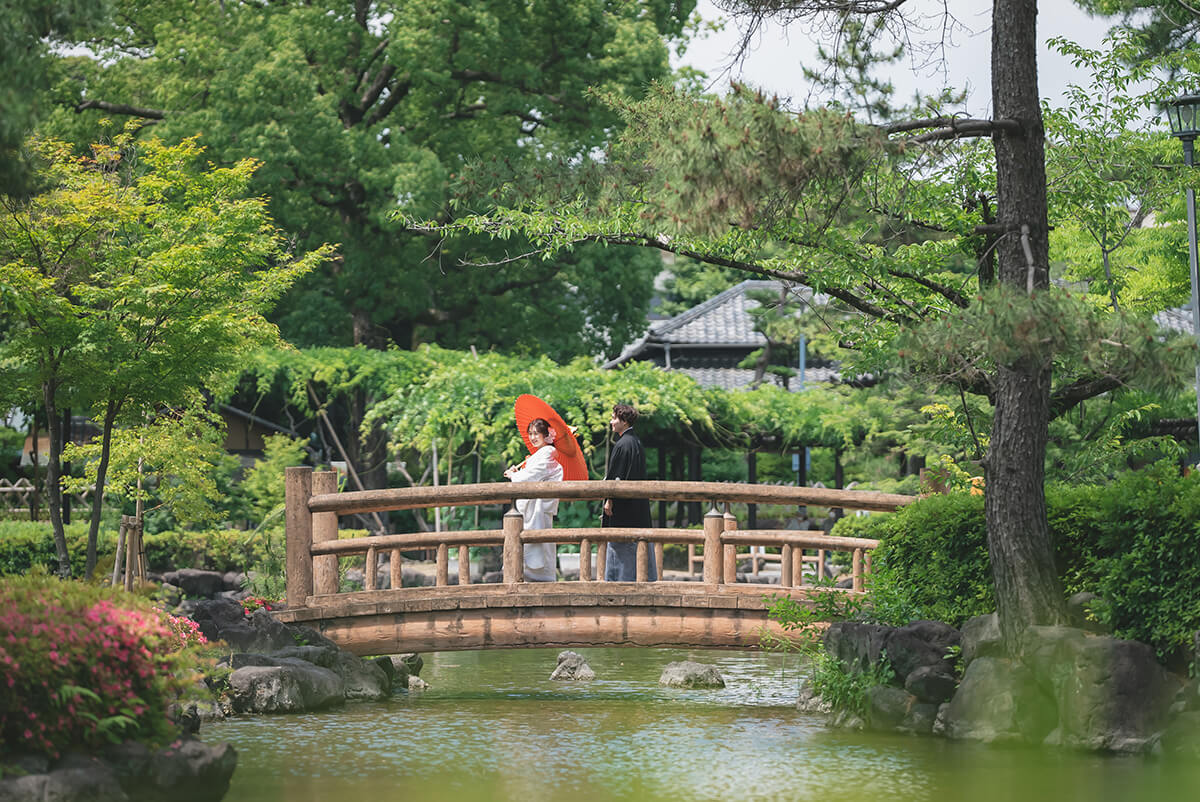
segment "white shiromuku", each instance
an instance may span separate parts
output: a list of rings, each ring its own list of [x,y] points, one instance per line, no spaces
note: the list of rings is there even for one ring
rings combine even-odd
[[[523,466],[512,473],[509,478],[514,482],[563,481],[563,469],[555,458],[555,448],[551,445],[544,445],[528,457]],[[554,543],[527,543],[524,547],[524,574],[527,581],[555,581],[557,568],[556,547]],[[558,499],[516,499],[516,510],[524,517],[524,529],[548,529],[553,527],[553,518],[558,512]]]

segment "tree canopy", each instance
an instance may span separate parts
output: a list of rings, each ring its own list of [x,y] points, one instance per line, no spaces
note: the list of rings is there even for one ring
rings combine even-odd
[[[139,424],[161,407],[187,405],[204,387],[212,387],[253,350],[276,342],[277,330],[263,316],[291,284],[333,253],[327,246],[304,254],[291,253],[283,236],[272,224],[263,198],[245,196],[258,163],[247,159],[228,167],[202,166],[202,150],[193,139],[171,147],[154,141],[139,144],[122,135],[112,143],[95,145],[90,156],[78,159],[64,143],[44,141],[34,145],[41,158],[38,180],[43,190],[25,200],[4,196],[0,224],[0,301],[11,323],[0,340],[0,364],[5,364],[9,396],[40,397],[50,423],[51,445],[48,485],[62,571],[69,571],[59,507],[62,445],[57,422],[61,409],[89,409],[102,428],[89,543],[88,574],[95,565],[95,544],[112,434],[118,424]]]
[[[658,261],[648,254],[618,249],[580,251],[542,264],[501,271],[474,267],[462,261],[503,261],[514,254],[483,238],[449,244],[405,231],[387,217],[395,207],[423,217],[447,215],[447,186],[468,158],[493,155],[532,175],[547,157],[575,158],[603,145],[618,120],[611,110],[588,101],[583,90],[593,87],[636,98],[650,81],[669,75],[668,44],[680,42],[693,0],[488,0],[407,0],[303,3],[211,2],[204,0],[116,0],[113,24],[88,42],[96,58],[73,55],[61,58],[56,69],[59,109],[47,125],[56,134],[89,143],[101,119],[132,115],[165,141],[198,135],[218,164],[252,157],[264,162],[252,186],[269,197],[273,218],[305,247],[338,242],[338,256],[307,277],[284,299],[276,317],[289,340],[303,346],[395,343],[405,348],[431,339],[448,346],[501,344],[568,357],[578,353],[614,353],[641,328]]]

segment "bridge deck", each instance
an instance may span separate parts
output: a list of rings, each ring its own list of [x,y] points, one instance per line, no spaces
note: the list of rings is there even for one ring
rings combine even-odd
[[[764,598],[784,594],[803,600],[806,591],[758,585],[720,585],[715,587],[693,582],[619,583],[556,582],[499,584],[386,590],[308,597],[304,607],[276,612],[279,621],[309,624],[344,647],[358,654],[387,654],[411,651],[456,650],[542,646],[547,647],[635,646],[745,647],[758,645],[764,628],[778,637],[785,634],[778,624],[767,620]]]

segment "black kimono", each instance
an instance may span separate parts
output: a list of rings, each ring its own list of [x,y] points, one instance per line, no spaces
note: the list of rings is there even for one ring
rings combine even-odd
[[[610,457],[606,480],[646,480],[645,454],[640,440],[632,429],[628,429],[615,441]],[[612,499],[612,514],[603,516],[602,527],[627,527],[648,528],[652,525],[649,499]],[[605,581],[632,582],[636,580],[636,543],[609,543],[607,547]],[[650,550],[648,579],[652,581],[658,579],[653,550]]]

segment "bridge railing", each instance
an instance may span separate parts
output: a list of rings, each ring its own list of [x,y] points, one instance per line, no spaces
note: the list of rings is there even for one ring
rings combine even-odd
[[[739,530],[728,504],[739,503],[825,506],[874,511],[892,511],[914,500],[911,496],[864,491],[708,482],[610,481],[491,483],[436,487],[417,487],[337,493],[336,474],[303,467],[286,469],[286,574],[288,607],[304,607],[309,597],[338,594],[338,558],[365,554],[364,586],[366,591],[377,590],[378,554],[390,551],[390,585],[401,588],[401,550],[436,549],[436,586],[449,585],[449,549],[457,548],[458,584],[470,584],[469,547],[474,546],[501,546],[503,583],[523,583],[523,550],[526,543],[578,544],[580,548],[580,582],[595,582],[604,578],[606,542],[637,543],[636,582],[647,582],[650,548],[654,549],[661,570],[663,543],[703,546],[703,582],[709,586],[732,585],[736,580],[737,548],[747,546],[780,548],[781,587],[799,587],[805,562],[815,562],[822,572],[827,551],[842,551],[851,553],[852,590],[861,591],[876,541],[795,530]],[[704,517],[703,529],[563,528],[524,531],[522,516],[514,509],[504,515],[502,529],[380,535],[338,540],[338,516],[396,510],[515,502],[519,498],[556,498],[562,500],[596,500],[622,498],[711,503],[713,509]],[[592,545],[597,546],[596,565],[592,565]]]

